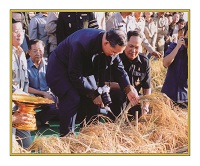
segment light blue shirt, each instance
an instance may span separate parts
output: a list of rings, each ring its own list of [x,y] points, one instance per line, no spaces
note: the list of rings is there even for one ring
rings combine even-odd
[[[42,60],[40,64],[39,68],[36,67],[33,62],[31,58],[30,57],[27,61],[27,67],[29,82],[29,87],[31,87],[38,90],[43,91],[49,91],[49,87],[47,86],[46,77],[46,73],[47,63],[43,57]]]

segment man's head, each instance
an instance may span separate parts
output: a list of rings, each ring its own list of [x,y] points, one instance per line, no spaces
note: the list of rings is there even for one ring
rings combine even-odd
[[[135,18],[137,18],[141,17],[142,13],[143,12],[135,12],[134,14]]]
[[[180,17],[179,13],[177,12],[173,12],[172,16],[173,15],[172,19],[173,17],[173,22],[176,23],[179,21]]]
[[[28,46],[28,52],[30,56],[30,58],[31,58],[33,62],[38,62],[36,63],[40,62],[44,54],[44,49],[45,45],[43,41],[36,39],[34,40],[30,40]]]
[[[22,12],[13,12],[12,14],[12,18],[16,21],[23,22],[24,18],[24,16]]]
[[[153,12],[145,12],[145,18],[151,18],[153,14]]]
[[[165,12],[158,12],[158,17],[163,17],[165,14]]]
[[[123,17],[127,17],[127,16],[131,15],[131,12],[120,12],[120,13]]]
[[[181,19],[185,18],[184,17],[184,12],[179,12],[180,18]]]
[[[177,21],[178,27],[178,29],[183,29],[184,28],[186,23],[185,20],[180,18],[178,22]]]
[[[122,31],[114,29],[112,29],[108,31],[104,34],[102,41],[102,45],[103,53],[104,51],[105,55],[110,56],[114,56],[119,54],[123,52],[125,48],[127,43],[127,39],[126,34]]]
[[[138,55],[141,45],[142,41],[140,37],[138,32],[136,31],[129,31],[127,34],[127,40],[128,42],[124,52],[125,52],[125,54],[128,58],[130,60],[134,60]]]
[[[17,48],[18,47],[23,43],[24,37],[24,31],[22,27],[22,23],[19,21],[15,21],[13,18],[12,20],[12,45]]]

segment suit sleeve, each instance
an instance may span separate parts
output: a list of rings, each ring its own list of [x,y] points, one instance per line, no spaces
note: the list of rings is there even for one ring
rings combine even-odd
[[[117,56],[113,61],[113,68],[112,66],[114,78],[118,83],[120,86],[120,87],[122,90],[129,85],[130,85],[130,83],[128,75],[124,68],[124,66],[119,56],[118,54]]]
[[[87,54],[85,50],[82,45],[78,42],[74,42],[71,44],[69,56],[69,61],[68,72],[70,80],[73,86],[82,92],[87,95],[88,94],[93,93],[97,88],[96,81],[94,75],[87,76],[83,76],[83,72],[82,67],[83,69],[83,64],[82,64],[84,56]]]

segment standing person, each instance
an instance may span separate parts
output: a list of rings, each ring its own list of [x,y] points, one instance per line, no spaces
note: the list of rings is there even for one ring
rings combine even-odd
[[[141,42],[142,44],[142,39],[137,31],[129,31],[127,34],[127,45],[123,53],[119,55],[121,59],[124,66],[125,71],[127,72],[132,86],[136,89],[139,96],[142,88],[142,95],[147,95],[151,94],[151,84],[150,65],[149,60],[144,54],[140,53],[139,52],[141,46],[142,48]],[[110,107],[113,112],[115,116],[117,116],[123,111],[124,107],[127,103],[126,97],[123,92],[124,91],[121,91],[119,86],[116,82],[111,82],[111,95],[112,103]],[[147,114],[149,111],[149,103],[145,103],[141,104],[138,104],[134,106],[129,110],[129,114],[133,116],[135,115],[135,111],[139,111],[139,116],[143,114]],[[109,112],[108,116],[113,120],[115,120],[115,117],[111,114]]]
[[[58,111],[57,104],[57,98],[51,91],[46,82],[46,73],[47,63],[43,57],[44,53],[44,45],[43,41],[35,39],[36,40],[30,40],[29,43],[29,48],[28,52],[30,56],[30,57],[27,61],[27,66],[29,82],[28,92],[33,95],[42,97],[47,98],[54,101],[54,104],[45,105],[40,107],[41,111],[36,113],[36,119],[40,121],[42,127],[43,126],[50,127],[49,122],[53,119],[57,118]]]
[[[49,58],[49,56],[53,50],[57,47],[56,29],[57,25],[57,21],[59,13],[60,12],[48,12],[47,21],[45,27],[45,31],[47,32],[48,40],[47,50],[48,56]]]
[[[124,32],[118,30],[112,29],[106,32],[105,31],[92,28],[87,29],[83,29],[76,32],[71,35],[58,45],[56,49],[52,53],[49,59],[48,64],[46,76],[48,85],[54,93],[59,99],[60,132],[60,136],[65,136],[69,132],[73,122],[74,122],[74,117],[80,108],[80,95],[84,96],[91,99],[95,105],[104,106],[101,97],[98,87],[104,85],[105,81],[104,79],[105,69],[107,69],[109,65],[113,63],[115,74],[117,76],[117,81],[126,94],[128,98],[134,106],[138,101],[138,96],[136,91],[130,84],[128,76],[124,69],[118,54],[123,52],[125,48],[126,44],[126,36]],[[97,61],[97,65],[94,65],[95,61]]]
[[[145,22],[144,33],[149,43],[153,48],[154,50],[155,48],[155,47],[157,36],[157,25],[155,21],[153,20],[152,15],[154,13],[150,12],[145,12]],[[147,54],[150,59],[151,55],[151,53],[150,55],[147,51],[146,54],[146,56]]]
[[[71,34],[78,30],[86,28],[99,28],[98,23],[97,25],[97,21],[95,18],[94,12],[60,12],[58,17],[57,24],[56,34],[57,40],[57,44],[58,44]]]
[[[130,17],[131,13],[132,12],[117,12],[115,13],[107,20],[106,25],[106,29],[107,31],[113,28],[114,28],[124,31],[126,33],[130,30],[136,29],[135,28],[134,23],[135,21],[133,17]]]
[[[180,16],[178,12],[173,12],[172,15],[172,21],[169,25],[168,23],[169,28],[168,26],[168,32],[166,36],[164,49],[164,53],[166,51],[171,43],[174,42],[175,39],[177,41],[178,40],[176,35],[175,36],[172,34],[176,33],[177,35],[178,29],[178,28],[177,24],[180,18]]]
[[[168,21],[167,17],[164,16],[165,12],[158,12],[157,14],[157,18],[155,18],[155,20],[157,24],[157,29],[158,27],[157,33],[156,48],[158,52],[160,52],[163,56],[164,54],[165,38],[168,33],[169,26],[168,25]]]
[[[25,32],[22,27],[22,23],[13,19],[12,20],[12,92],[14,93],[18,93],[19,91],[28,93],[28,84],[27,63],[24,51],[23,50],[20,46],[22,44],[24,37],[24,32]],[[16,140],[23,148],[27,148],[31,145],[32,141],[30,131],[23,130],[19,130],[13,127],[12,130],[13,138],[13,142]],[[19,119],[20,117],[24,118],[20,121],[28,120],[31,118],[33,119],[34,117],[28,115],[30,114],[23,115],[16,112],[18,108],[16,105],[13,105],[12,110],[13,111],[12,122],[14,127],[16,122],[17,124],[18,122],[19,121],[15,119]]]
[[[26,54],[28,50],[28,44],[27,44],[29,41],[28,28],[29,22],[27,14],[26,17],[23,12],[13,12],[12,15],[12,19],[14,19],[16,21],[20,21],[22,23],[23,27],[24,31],[25,30],[23,42],[21,45],[22,48],[25,53]]]
[[[44,57],[47,57],[47,50],[48,38],[46,30],[45,32],[45,27],[47,19],[47,12],[40,12],[34,16],[30,21],[29,28],[29,36],[30,40],[38,39],[43,41],[45,45],[45,50]]]
[[[185,27],[186,23],[184,19],[179,19],[179,20],[176,25],[176,27],[173,32],[172,37],[173,35],[173,42],[177,42],[178,38],[178,32],[183,31],[183,35],[185,31]]]
[[[166,76],[161,92],[165,93],[169,98],[170,98],[182,108],[183,108],[187,107],[188,99],[188,54],[187,50],[188,46],[187,39],[182,36],[180,36],[177,43],[171,43],[171,44],[165,54],[163,61],[163,66],[167,68],[168,68]]]
[[[135,31],[136,29],[139,33],[140,32],[144,33],[145,24],[145,20],[143,16],[142,17],[142,12],[134,12],[135,22],[135,27],[136,25]]]
[[[106,20],[105,12],[95,12],[95,19],[96,19],[99,26],[99,29],[105,30],[106,29],[105,25],[106,27],[106,22],[105,24]]]

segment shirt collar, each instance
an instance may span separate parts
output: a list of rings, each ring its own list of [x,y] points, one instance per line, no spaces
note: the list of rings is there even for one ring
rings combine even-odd
[[[121,22],[127,23],[128,17],[127,15],[126,19],[123,18],[120,12],[117,12],[116,15],[118,21]]]
[[[12,49],[15,54],[20,55],[22,54],[23,50],[21,47],[15,48],[17,47],[12,46]]]
[[[35,65],[32,60],[31,57],[30,57],[27,62],[29,63],[30,67],[35,67]],[[39,66],[39,68],[43,67],[46,63],[43,57]]]
[[[133,60],[129,60],[124,51],[122,54],[126,60],[132,64],[135,63],[140,62],[138,63],[142,63],[140,57],[138,53],[138,56]]]
[[[140,58],[139,53],[138,56],[131,62],[134,63],[132,62],[137,62],[142,63]]]

